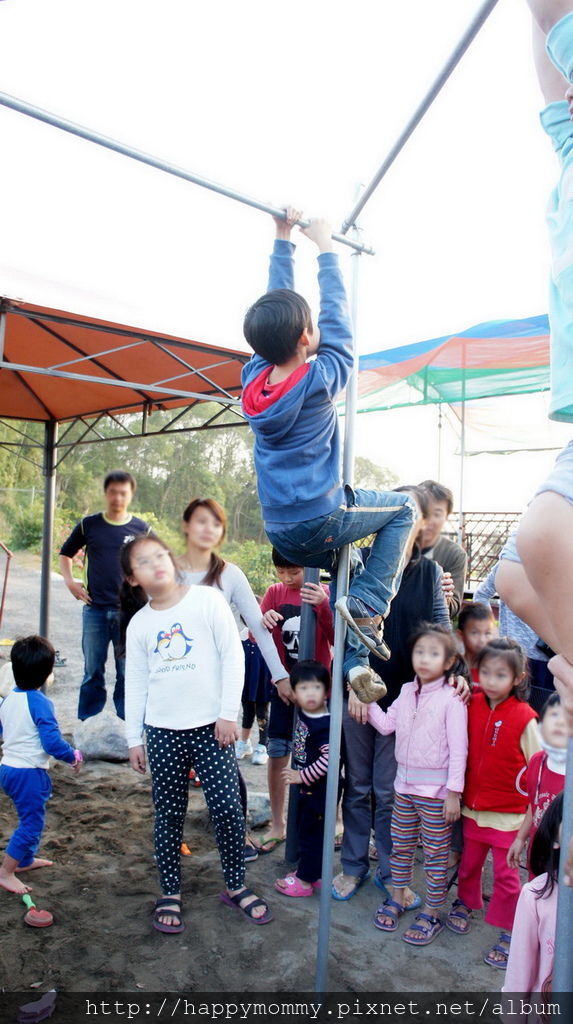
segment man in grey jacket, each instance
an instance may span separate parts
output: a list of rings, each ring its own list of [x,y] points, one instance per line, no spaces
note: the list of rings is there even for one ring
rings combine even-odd
[[[460,544],[440,535],[453,509],[453,495],[450,489],[433,480],[425,480],[419,485],[427,492],[429,500],[429,509],[421,539],[422,553],[437,562],[443,569],[443,585],[450,616],[453,620],[459,613],[463,600],[467,557],[466,552]]]

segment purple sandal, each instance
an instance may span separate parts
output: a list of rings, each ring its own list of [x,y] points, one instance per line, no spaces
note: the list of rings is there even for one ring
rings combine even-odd
[[[417,914],[414,920],[415,923],[409,927],[408,931],[415,931],[421,935],[409,938],[405,933],[402,937],[403,941],[414,946],[424,946],[430,944],[443,930],[445,926],[441,919],[422,912]],[[417,923],[415,922],[428,922],[426,923]]]

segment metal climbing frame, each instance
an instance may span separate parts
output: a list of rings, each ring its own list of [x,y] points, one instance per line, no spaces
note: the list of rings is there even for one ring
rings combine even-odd
[[[354,249],[356,255],[373,252],[357,241],[357,218],[414,131],[436,98],[499,0],[486,0],[478,10],[456,47],[394,144],[370,184],[366,187],[342,226],[340,234],[333,234],[333,239]],[[116,152],[275,216],[285,216],[282,211],[137,150],[0,92],[0,104]],[[573,943],[573,889],[564,887],[562,874],[559,889],[556,951],[553,984],[554,993],[571,991],[573,987],[573,959],[570,954]],[[337,765],[340,754],[343,685],[342,672],[345,626],[337,614],[332,686],[330,757],[332,766]],[[329,885],[324,885],[321,890],[315,987],[318,993],[326,993],[331,903]],[[336,809],[337,771],[331,769],[328,780],[323,861],[323,879],[332,878]],[[357,357],[355,352],[355,369],[347,389],[345,428],[344,479],[350,485],[353,480],[354,446],[354,424],[356,405]],[[569,741],[567,766],[569,783],[566,787],[563,828],[563,833],[567,838],[573,834],[573,740]],[[349,566],[349,548],[344,548],[340,555],[337,592],[340,597],[348,586]],[[353,278],[353,309],[355,329],[357,322],[358,292],[358,264],[356,260]],[[46,488],[46,515],[53,514],[53,503]],[[46,475],[52,489],[52,467],[48,466]],[[352,240],[345,237],[352,227],[355,236]]]
[[[86,127],[73,122],[0,91],[0,104],[90,142],[145,164],[163,172],[180,178],[204,188],[279,218],[285,219],[285,210],[270,205],[246,195],[140,150],[136,149]],[[358,251],[373,254],[373,250],[348,238],[343,233],[331,235],[334,240]],[[297,223],[302,227],[307,227],[310,221],[302,220]]]

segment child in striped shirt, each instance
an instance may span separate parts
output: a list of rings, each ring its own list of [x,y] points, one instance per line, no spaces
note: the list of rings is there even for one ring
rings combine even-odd
[[[309,660],[297,662],[290,675],[290,681],[296,697],[298,712],[293,739],[292,767],[283,769],[284,783],[299,785],[297,816],[299,847],[298,870],[276,880],[274,889],[286,896],[295,897],[312,896],[314,889],[320,889],[329,748],[330,715],[325,701],[330,687],[330,673],[321,662]]]
[[[406,908],[405,893],[411,883],[415,852],[421,833],[427,889],[425,904],[402,936],[404,941],[415,946],[428,945],[439,935],[445,926],[440,912],[447,897],[447,871],[452,825],[460,816],[460,800],[463,789],[467,755],[467,709],[448,682],[458,660],[456,642],[452,632],[446,626],[422,623],[413,637],[411,657],[416,679],[403,685],[399,695],[385,714],[375,702],[368,705],[368,722],[384,736],[395,732],[397,771],[394,786],[395,791],[391,822],[392,851],[390,859],[392,874],[391,892],[374,916],[374,925],[382,931],[393,932]]]

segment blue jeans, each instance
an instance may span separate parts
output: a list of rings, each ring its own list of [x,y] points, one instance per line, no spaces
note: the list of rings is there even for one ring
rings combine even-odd
[[[116,608],[106,607],[96,607],[86,604],[83,608],[82,635],[82,647],[85,665],[83,678],[79,694],[78,719],[84,720],[97,714],[103,709],[106,702],[105,667],[109,644],[113,644],[116,672],[116,681],[113,695],[113,699],[117,714],[120,718],[125,719],[124,702],[124,680],[125,660],[120,653],[120,629],[119,612]]]
[[[374,534],[370,555],[362,571],[353,573],[348,594],[363,601],[384,618],[400,583],[404,565],[403,552],[418,515],[416,503],[410,495],[400,492],[379,492],[361,489],[354,490],[346,486],[346,503],[328,514],[279,532],[267,532],[268,538],[281,554],[295,565],[328,569],[332,575],[331,604],[335,601],[336,590],[337,549]],[[345,674],[354,666],[368,664],[368,650],[352,631],[348,629],[345,648],[344,670]]]
[[[377,870],[380,880],[387,881],[391,878],[390,855],[392,844],[390,830],[392,809],[394,800],[394,784],[397,768],[394,752],[395,738],[393,734],[383,736],[368,723],[364,725],[357,723],[350,715],[345,701],[342,721],[345,755],[345,784],[342,808],[344,831],[341,854],[342,869],[347,874],[361,877],[369,870],[368,849],[372,824],[374,824],[375,840],[379,858]],[[372,819],[373,796],[374,800],[374,823]]]

